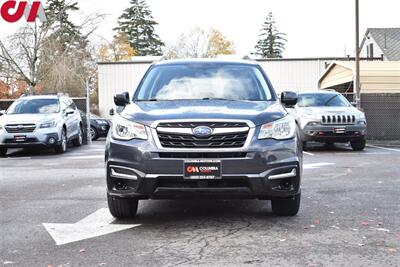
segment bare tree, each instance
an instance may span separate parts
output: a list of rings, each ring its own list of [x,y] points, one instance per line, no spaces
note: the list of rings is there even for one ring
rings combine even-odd
[[[79,87],[83,88],[84,81],[88,72],[82,69],[82,60],[90,60],[90,53],[81,51],[77,51],[76,46],[64,47],[61,53],[55,53],[55,49],[62,44],[57,44],[57,38],[51,35],[53,34],[51,21],[48,20],[45,24],[32,23],[22,27],[15,33],[8,37],[6,41],[0,41],[0,61],[3,69],[7,69],[12,78],[22,80],[27,84],[29,93],[34,93],[39,84],[41,88],[55,86],[54,91],[69,91],[64,87],[67,81],[74,81],[79,80]],[[83,31],[86,37],[90,35],[95,31],[102,16],[96,15],[87,16],[78,27],[81,33]],[[78,36],[72,36],[72,40],[78,40]]]
[[[168,47],[166,50],[165,55],[168,58],[199,58],[204,57],[208,58],[213,57],[220,55],[232,54],[235,53],[233,42],[229,40],[219,31],[215,29],[211,29],[206,31],[198,27],[196,27],[186,33],[181,34],[176,44]]]

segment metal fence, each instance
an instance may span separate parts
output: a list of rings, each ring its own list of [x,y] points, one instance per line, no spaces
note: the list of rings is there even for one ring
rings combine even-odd
[[[394,94],[386,94],[382,93],[380,94],[361,94],[361,106],[366,115],[367,123],[368,139],[383,140],[400,140],[400,93]]]

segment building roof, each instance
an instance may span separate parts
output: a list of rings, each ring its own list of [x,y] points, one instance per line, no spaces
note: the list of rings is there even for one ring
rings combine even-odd
[[[400,28],[368,28],[364,38],[361,44],[361,48],[363,46],[368,34],[372,37],[383,52],[386,57],[389,61],[400,61]]]
[[[360,77],[361,91],[365,93],[400,93],[400,61],[360,61]],[[355,75],[355,62],[342,62],[336,61],[329,66],[319,80],[319,89],[333,88],[340,85],[353,82]]]

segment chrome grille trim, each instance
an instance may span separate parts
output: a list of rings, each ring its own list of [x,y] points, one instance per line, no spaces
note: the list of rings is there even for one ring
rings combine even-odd
[[[351,125],[355,124],[356,120],[356,116],[354,115],[322,115],[321,118],[321,123],[325,125]]]
[[[247,149],[254,135],[255,130],[255,126],[253,122],[246,120],[217,119],[180,119],[176,120],[170,120],[156,121],[152,123],[150,130],[154,141],[157,147],[161,151],[169,151],[202,152],[213,152],[217,151],[221,152],[238,151],[242,151]],[[243,145],[239,147],[206,147],[202,148],[196,147],[191,147],[187,148],[183,147],[164,147],[161,143],[158,134],[163,132],[158,132],[158,124],[163,126],[167,123],[178,123],[176,122],[189,123],[207,123],[217,122],[220,123],[238,123],[237,126],[243,126],[243,122],[249,127],[240,127],[218,128],[214,128],[214,131],[220,132],[223,134],[231,133],[232,134],[241,134],[246,133],[247,137]],[[193,136],[192,128],[178,128],[188,134],[190,129],[190,136]],[[166,130],[164,129],[168,127],[162,127],[161,130]],[[215,136],[215,132],[214,132],[212,136]],[[231,131],[236,130],[235,133]]]
[[[20,124],[8,124],[4,126],[5,130],[9,133],[30,133],[34,132],[36,128],[36,124],[30,123],[24,123]]]

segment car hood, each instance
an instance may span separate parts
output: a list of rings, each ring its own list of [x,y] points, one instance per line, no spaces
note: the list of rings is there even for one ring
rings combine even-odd
[[[28,123],[35,123],[35,124],[43,122],[50,121],[57,118],[57,114],[6,114],[0,117],[0,123],[3,124],[9,124]]]
[[[361,114],[363,113],[354,107],[331,107],[327,106],[329,107],[298,107],[298,109],[302,114],[315,115],[332,115],[349,114],[347,113],[356,114]]]
[[[144,124],[150,126],[154,121],[163,120],[208,119],[243,120],[247,120],[252,121],[255,125],[259,125],[280,119],[287,114],[286,110],[278,103],[274,101],[236,101],[214,100],[176,100],[172,101],[142,102],[136,102],[129,105],[122,111],[121,116],[129,120]]]

